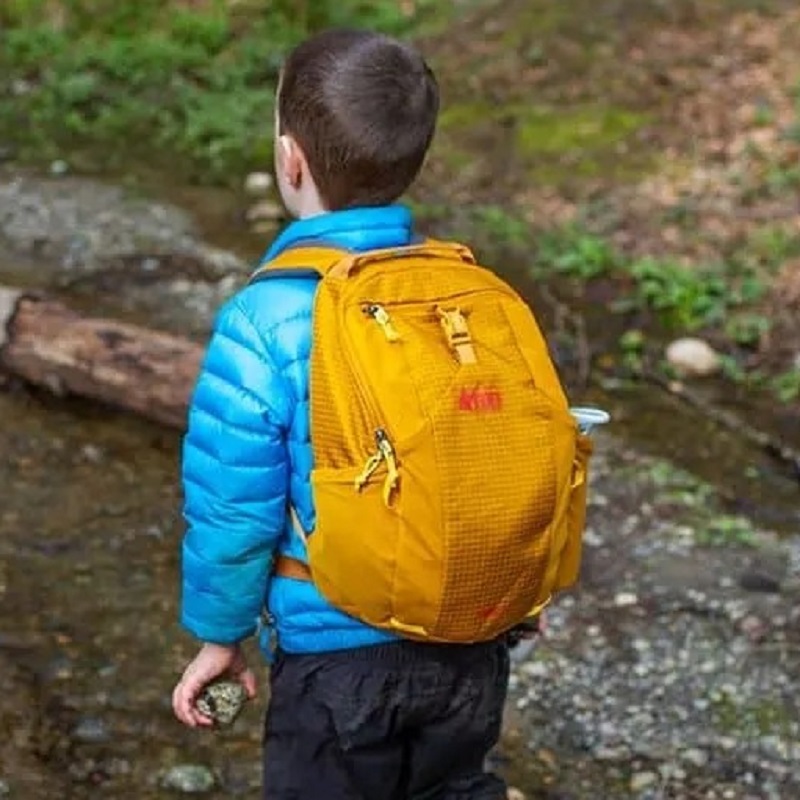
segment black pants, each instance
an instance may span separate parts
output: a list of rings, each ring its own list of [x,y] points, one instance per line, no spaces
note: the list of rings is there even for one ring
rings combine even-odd
[[[265,725],[264,800],[506,800],[505,784],[497,777],[484,772],[484,758],[499,739],[509,668],[507,644],[498,642],[467,646],[449,646],[401,642],[318,655],[280,655],[271,672],[272,695]]]

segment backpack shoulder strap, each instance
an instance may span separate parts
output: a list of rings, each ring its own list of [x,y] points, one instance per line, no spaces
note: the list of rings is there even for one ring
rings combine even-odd
[[[250,283],[281,275],[314,276],[324,278],[329,275],[344,278],[348,277],[367,265],[382,261],[390,261],[406,257],[457,260],[470,264],[476,264],[472,251],[460,244],[425,238],[421,243],[395,247],[371,250],[357,253],[332,247],[302,246],[289,248],[270,261],[259,266],[251,275]]]
[[[337,263],[331,273],[339,277],[348,277],[367,265],[381,262],[398,260],[404,258],[428,259],[432,260],[441,259],[452,261],[459,261],[469,264],[476,264],[475,258],[468,248],[460,244],[430,239],[425,239],[418,243],[395,247],[372,250],[359,253],[349,253]]]
[[[327,270],[326,275],[336,278],[347,278],[354,275],[366,266],[382,262],[398,261],[405,258],[428,259],[432,261],[438,260],[457,261],[467,264],[476,264],[475,258],[469,249],[459,244],[427,239],[418,243],[345,254],[332,266]]]
[[[263,263],[250,275],[249,284],[274,277],[293,275],[299,277],[325,277],[339,262],[348,257],[349,252],[343,249],[326,246],[303,245],[286,249],[272,260]]]

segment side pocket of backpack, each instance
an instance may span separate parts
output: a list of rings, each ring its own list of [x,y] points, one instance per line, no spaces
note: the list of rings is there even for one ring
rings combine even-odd
[[[565,518],[566,539],[557,570],[554,590],[558,591],[571,587],[577,580],[580,572],[583,538],[586,519],[588,492],[588,470],[590,458],[593,451],[593,443],[589,436],[579,433],[577,438],[570,496]]]

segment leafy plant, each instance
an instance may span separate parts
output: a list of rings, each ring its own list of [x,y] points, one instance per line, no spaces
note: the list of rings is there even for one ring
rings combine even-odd
[[[756,537],[751,523],[743,517],[726,515],[715,518],[704,528],[696,532],[695,539],[698,544],[706,546],[755,546]]]
[[[538,241],[537,264],[542,273],[552,272],[585,280],[592,279],[612,272],[620,266],[621,260],[611,244],[605,238],[589,233],[574,224],[543,234]]]
[[[637,329],[632,329],[625,332],[619,339],[619,346],[622,351],[622,362],[626,369],[634,373],[638,373],[642,370],[644,363],[645,339],[643,332]]]
[[[530,244],[531,236],[528,224],[520,218],[495,205],[476,206],[471,212],[472,222],[476,227],[478,235],[486,238],[492,243],[503,247],[520,248]]]
[[[636,281],[638,297],[645,305],[654,309],[668,326],[682,330],[691,331],[721,320],[724,315],[728,301],[728,287],[718,271],[705,268],[689,267],[679,263],[646,257],[633,262],[627,269]]]
[[[411,4],[350,0],[302,2],[251,0],[234,4],[218,0],[209,0],[197,6],[151,0],[129,3],[116,0],[4,0],[0,9],[0,95],[12,95],[13,101],[0,104],[0,136],[17,144],[24,158],[59,157],[73,151],[91,151],[94,164],[118,152],[120,138],[125,140],[126,157],[168,160],[175,169],[174,154],[182,156],[185,169],[209,182],[223,182],[270,159],[274,86],[285,53],[312,29],[354,23],[403,34],[436,5],[428,0]]]
[[[767,225],[756,230],[749,238],[744,247],[742,260],[752,259],[769,269],[773,269],[784,263],[787,259],[800,256],[800,237],[795,229],[782,225]]]
[[[726,336],[739,345],[748,347],[757,344],[770,329],[771,325],[770,320],[762,314],[751,312],[742,312],[731,315],[725,322],[724,327]]]
[[[793,402],[800,399],[800,369],[796,368],[792,368],[773,377],[771,381],[771,387],[777,398],[782,402],[786,403]]]

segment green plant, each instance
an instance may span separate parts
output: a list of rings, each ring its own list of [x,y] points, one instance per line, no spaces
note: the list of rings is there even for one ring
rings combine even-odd
[[[730,380],[736,383],[743,384],[748,382],[748,372],[738,359],[731,355],[725,354],[720,356],[720,362],[722,374]]]
[[[766,188],[769,194],[774,195],[779,195],[789,191],[797,190],[800,186],[800,166],[795,165],[793,166],[773,166],[768,171],[765,180]]]
[[[586,280],[592,279],[614,271],[621,265],[621,259],[612,246],[605,238],[590,233],[575,225],[569,225],[545,233],[539,238],[536,259],[537,270],[544,274],[555,273]]]
[[[694,538],[698,544],[706,546],[755,546],[756,542],[755,532],[751,523],[743,517],[724,515],[710,521],[707,526],[697,531]]]
[[[506,211],[502,207],[494,205],[487,205],[474,207],[470,213],[471,221],[475,231],[479,238],[485,238],[492,244],[503,247],[522,248],[530,243],[531,236],[528,224],[519,217]]]
[[[781,402],[788,403],[793,402],[800,399],[800,368],[795,368],[790,369],[775,376],[771,379],[770,384],[771,388],[775,395]]]
[[[732,315],[725,320],[724,327],[726,336],[741,346],[752,346],[756,344],[769,332],[771,325],[770,320],[762,314],[744,311]]]
[[[159,159],[208,182],[225,182],[271,158],[273,94],[280,65],[287,51],[310,31],[333,25],[356,23],[400,34],[407,32],[421,16],[435,9],[431,0],[405,5],[388,2],[256,0],[229,3],[224,0],[208,0],[198,7],[152,0],[130,3],[113,0],[4,0],[0,9],[0,95],[12,98],[0,104],[0,138],[16,143],[23,157],[34,159],[69,156],[70,152],[91,152],[94,165],[124,150],[127,158]]]
[[[751,234],[745,244],[740,260],[744,262],[749,258],[770,269],[775,269],[788,259],[800,256],[800,236],[795,229],[789,226],[772,224],[758,228]]]
[[[643,304],[655,310],[667,326],[689,331],[720,321],[724,315],[729,299],[729,291],[720,271],[708,268],[692,267],[675,262],[646,257],[629,264],[628,270],[636,282],[637,296]]]
[[[755,125],[762,127],[771,125],[775,120],[775,112],[772,106],[765,102],[760,102],[756,107],[753,121]]]
[[[625,332],[619,339],[619,346],[622,352],[622,362],[624,367],[628,370],[634,373],[641,372],[644,364],[645,338],[643,332],[637,329],[632,329]]]

